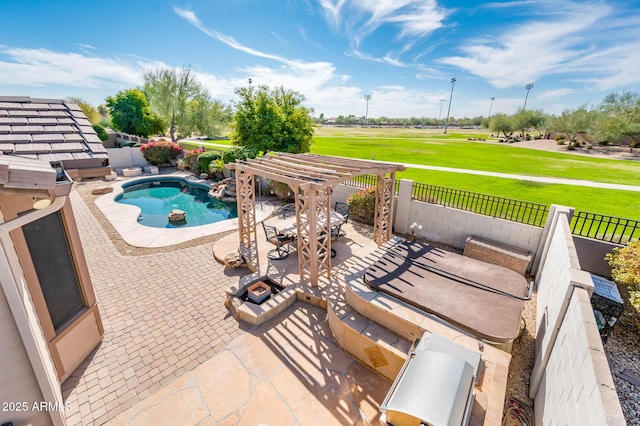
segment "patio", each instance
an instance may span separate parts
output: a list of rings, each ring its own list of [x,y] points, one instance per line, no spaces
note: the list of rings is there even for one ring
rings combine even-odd
[[[69,424],[103,424],[111,420],[145,423],[145,415],[153,416],[169,407],[176,412],[176,397],[194,395],[195,386],[208,386],[192,379],[201,374],[217,381],[220,374],[240,359],[250,378],[247,397],[227,414],[217,411],[220,405],[194,406],[193,412],[178,424],[204,410],[201,418],[214,424],[225,419],[234,424],[243,417],[244,410],[263,398],[278,397],[293,418],[304,424],[305,414],[316,413],[333,417],[334,423],[351,424],[361,410],[370,418],[361,420],[365,425],[377,415],[377,408],[390,384],[361,365],[338,347],[327,332],[322,310],[300,302],[287,310],[278,318],[258,328],[239,323],[224,306],[225,289],[237,283],[240,273],[227,271],[212,256],[214,241],[172,251],[159,250],[137,257],[119,252],[100,219],[94,215],[76,190],[71,196],[85,252],[99,302],[105,330],[104,341],[63,384],[64,401],[71,403],[71,410],[67,413]],[[261,356],[251,358],[278,365],[276,376],[262,379],[239,349],[245,342]],[[284,337],[292,328],[305,329],[300,321],[313,324],[304,335],[295,332],[296,341]],[[365,249],[356,244],[346,245],[337,252],[345,254]],[[324,383],[332,383],[333,393],[320,390]],[[85,187],[105,185],[100,181],[82,183]],[[228,392],[228,385],[214,388],[222,395]],[[333,268],[346,268],[348,263],[336,261]],[[288,389],[295,389],[296,398],[290,394]],[[293,406],[294,400],[305,406]],[[348,234],[361,235],[351,229]],[[368,238],[372,250],[376,245]]]

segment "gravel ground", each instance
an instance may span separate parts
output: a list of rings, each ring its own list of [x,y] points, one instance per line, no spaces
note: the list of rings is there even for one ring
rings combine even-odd
[[[625,301],[625,310],[620,319],[611,332],[604,347],[624,415],[628,425],[640,425],[640,388],[615,375],[625,369],[630,370],[640,377],[640,314],[632,308],[628,302],[628,295],[624,288],[620,288],[622,297]]]

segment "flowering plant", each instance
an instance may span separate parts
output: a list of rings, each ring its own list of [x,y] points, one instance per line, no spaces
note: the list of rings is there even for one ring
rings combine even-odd
[[[414,241],[415,239],[415,229],[422,230],[422,228],[423,228],[421,224],[420,225],[415,222],[410,226],[411,237],[410,241]]]
[[[157,142],[151,142],[144,144],[140,147],[144,157],[148,162],[154,165],[167,164],[172,160],[174,160],[179,156],[182,151],[182,147],[176,143],[165,141],[159,141]]]

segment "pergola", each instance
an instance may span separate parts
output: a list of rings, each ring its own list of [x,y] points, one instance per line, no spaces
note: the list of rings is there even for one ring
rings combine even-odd
[[[330,221],[332,188],[362,174],[372,174],[377,176],[376,189],[376,203],[374,221],[374,240],[379,246],[390,239],[393,221],[393,193],[395,185],[395,173],[406,169],[403,165],[310,154],[295,154],[277,153],[273,155],[230,163],[225,167],[235,170],[239,226],[239,250],[250,268],[257,270],[258,263],[255,203],[255,175],[288,184],[295,196],[295,204],[297,219],[297,242],[299,271],[301,278],[308,277],[312,286],[317,286],[319,276],[325,272],[330,279],[331,267],[331,254]],[[318,216],[324,216],[327,220],[319,221]]]

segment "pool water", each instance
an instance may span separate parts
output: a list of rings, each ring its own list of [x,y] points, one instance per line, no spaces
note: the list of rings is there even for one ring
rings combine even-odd
[[[116,197],[115,201],[124,204],[134,205],[140,208],[141,212],[137,222],[143,225],[158,228],[175,228],[199,226],[218,222],[230,219],[237,218],[237,207],[235,203],[226,203],[208,196],[208,186],[192,184],[182,179],[172,179],[162,178],[123,186],[124,193]],[[175,208],[186,212],[186,222],[170,223],[167,218],[168,213]]]

